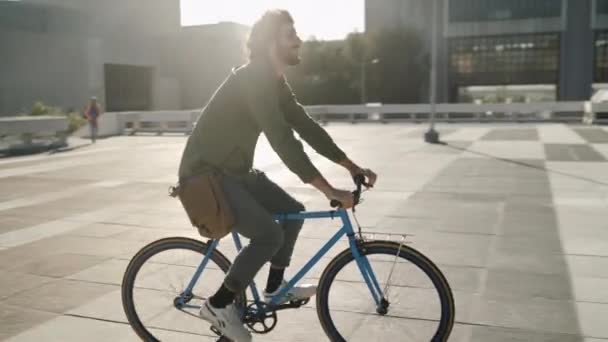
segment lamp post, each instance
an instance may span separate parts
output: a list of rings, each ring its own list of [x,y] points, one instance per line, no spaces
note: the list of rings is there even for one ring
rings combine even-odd
[[[433,2],[432,11],[431,48],[431,60],[429,89],[430,99],[429,129],[424,136],[425,142],[435,144],[439,143],[439,133],[435,129],[436,101],[436,75],[437,43],[436,39],[437,21],[437,9],[438,11],[437,2],[441,0],[430,0]]]

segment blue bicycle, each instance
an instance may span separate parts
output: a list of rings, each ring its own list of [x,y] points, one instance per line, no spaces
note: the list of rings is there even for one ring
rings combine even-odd
[[[252,300],[248,301],[246,291],[237,295],[236,304],[243,311],[243,321],[254,333],[268,333],[274,329],[278,321],[277,311],[299,308],[313,309],[306,299],[279,304],[279,299],[308,273],[336,243],[347,241],[350,246],[330,260],[319,279],[316,300],[316,311],[325,334],[332,341],[366,341],[382,339],[389,341],[447,341],[454,323],[455,310],[452,292],[446,279],[432,261],[416,250],[406,245],[405,235],[385,233],[363,233],[355,217],[358,233],[354,229],[347,210],[339,209],[330,211],[293,213],[275,216],[278,221],[296,219],[339,218],[343,225],[270,302],[265,302],[260,295],[254,281],[250,286]],[[188,337],[198,341],[202,336],[211,336],[208,325],[202,323],[198,315],[201,304],[221,283],[231,264],[228,258],[217,249],[219,240],[211,240],[206,243],[183,237],[170,237],[153,242],[141,249],[132,259],[126,270],[122,284],[122,302],[128,321],[139,337],[145,341],[183,340]],[[364,179],[356,179],[355,203],[359,203]],[[237,252],[243,247],[238,234],[232,233]],[[230,341],[212,326],[210,331],[219,336],[218,341]],[[376,235],[387,235],[389,240],[375,240]],[[340,204],[332,201],[334,207]]]

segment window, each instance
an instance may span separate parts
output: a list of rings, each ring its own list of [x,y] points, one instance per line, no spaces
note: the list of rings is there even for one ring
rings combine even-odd
[[[596,33],[595,42],[595,52],[594,81],[602,83],[608,82],[608,30],[606,31],[600,31]]]
[[[108,64],[104,64],[106,111],[148,110],[151,106],[152,67],[130,65]]]
[[[561,16],[561,1],[557,0],[458,0],[449,0],[450,22],[490,21],[534,18],[557,17]]]
[[[487,84],[517,84],[554,83],[558,82],[559,54],[559,34],[533,34],[531,35],[452,38],[449,42],[449,64],[450,81],[455,84],[464,85]]]

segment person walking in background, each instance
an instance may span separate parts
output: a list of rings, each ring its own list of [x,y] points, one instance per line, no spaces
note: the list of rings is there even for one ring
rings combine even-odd
[[[90,128],[92,142],[95,143],[97,138],[98,130],[98,121],[99,115],[100,117],[102,113],[101,106],[97,102],[97,97],[93,96],[85,108],[84,113],[85,118],[88,120]]]

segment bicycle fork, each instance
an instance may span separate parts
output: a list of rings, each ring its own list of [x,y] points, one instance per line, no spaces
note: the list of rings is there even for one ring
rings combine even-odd
[[[351,243],[351,251],[354,257],[358,267],[365,281],[375,303],[377,312],[382,315],[386,314],[389,304],[384,292],[381,288],[379,283],[366,255],[362,255],[363,248],[360,241],[356,239],[355,243]]]

